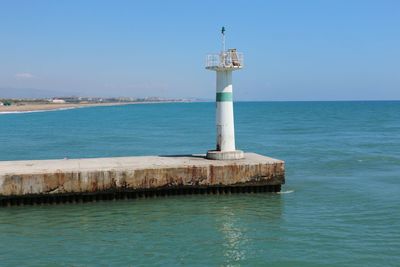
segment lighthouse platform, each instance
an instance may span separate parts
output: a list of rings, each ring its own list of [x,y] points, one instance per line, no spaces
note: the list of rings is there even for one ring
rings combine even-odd
[[[0,206],[31,204],[67,203],[134,198],[189,194],[222,194],[252,192],[278,192],[285,181],[285,169],[283,161],[253,153],[245,153],[244,158],[237,160],[214,160],[206,159],[204,155],[145,156],[141,157],[123,157],[49,160],[9,161],[0,161]]]

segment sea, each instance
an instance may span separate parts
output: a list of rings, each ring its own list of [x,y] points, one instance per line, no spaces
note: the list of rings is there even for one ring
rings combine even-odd
[[[400,101],[347,101],[341,102],[238,102],[234,104],[237,148],[284,160],[286,164],[286,182],[281,193],[254,193],[223,195],[196,195],[72,204],[4,207],[0,209],[0,266],[328,266],[400,266]],[[72,109],[68,110],[0,115],[0,160],[54,159],[202,153],[215,147],[215,103],[161,103]]]

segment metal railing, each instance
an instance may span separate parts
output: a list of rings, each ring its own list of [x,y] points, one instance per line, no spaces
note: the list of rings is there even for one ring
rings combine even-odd
[[[244,65],[243,57],[243,53],[237,52],[236,49],[229,49],[228,51],[222,52],[219,54],[211,54],[207,55],[206,60],[206,68],[210,69],[221,68],[242,68]]]

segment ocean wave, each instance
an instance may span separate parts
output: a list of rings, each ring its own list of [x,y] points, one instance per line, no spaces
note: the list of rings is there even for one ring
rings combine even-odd
[[[293,190],[289,190],[285,191],[277,192],[277,194],[287,194],[292,193],[295,191]]]
[[[0,111],[0,115],[13,114],[19,114],[32,113],[43,112],[58,111],[74,109],[79,108],[77,107],[66,107],[64,108],[50,109],[46,110],[42,110],[24,111]]]

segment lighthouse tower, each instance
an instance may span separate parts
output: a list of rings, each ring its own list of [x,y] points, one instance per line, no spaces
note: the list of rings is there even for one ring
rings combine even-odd
[[[244,157],[244,151],[236,150],[235,141],[234,125],[233,104],[233,100],[232,71],[243,69],[243,54],[236,51],[236,49],[225,49],[225,28],[222,26],[222,51],[218,54],[213,54],[207,55],[206,62],[206,69],[211,70],[216,72],[216,122],[217,140],[216,149],[207,152],[207,158],[217,160],[240,159]]]

